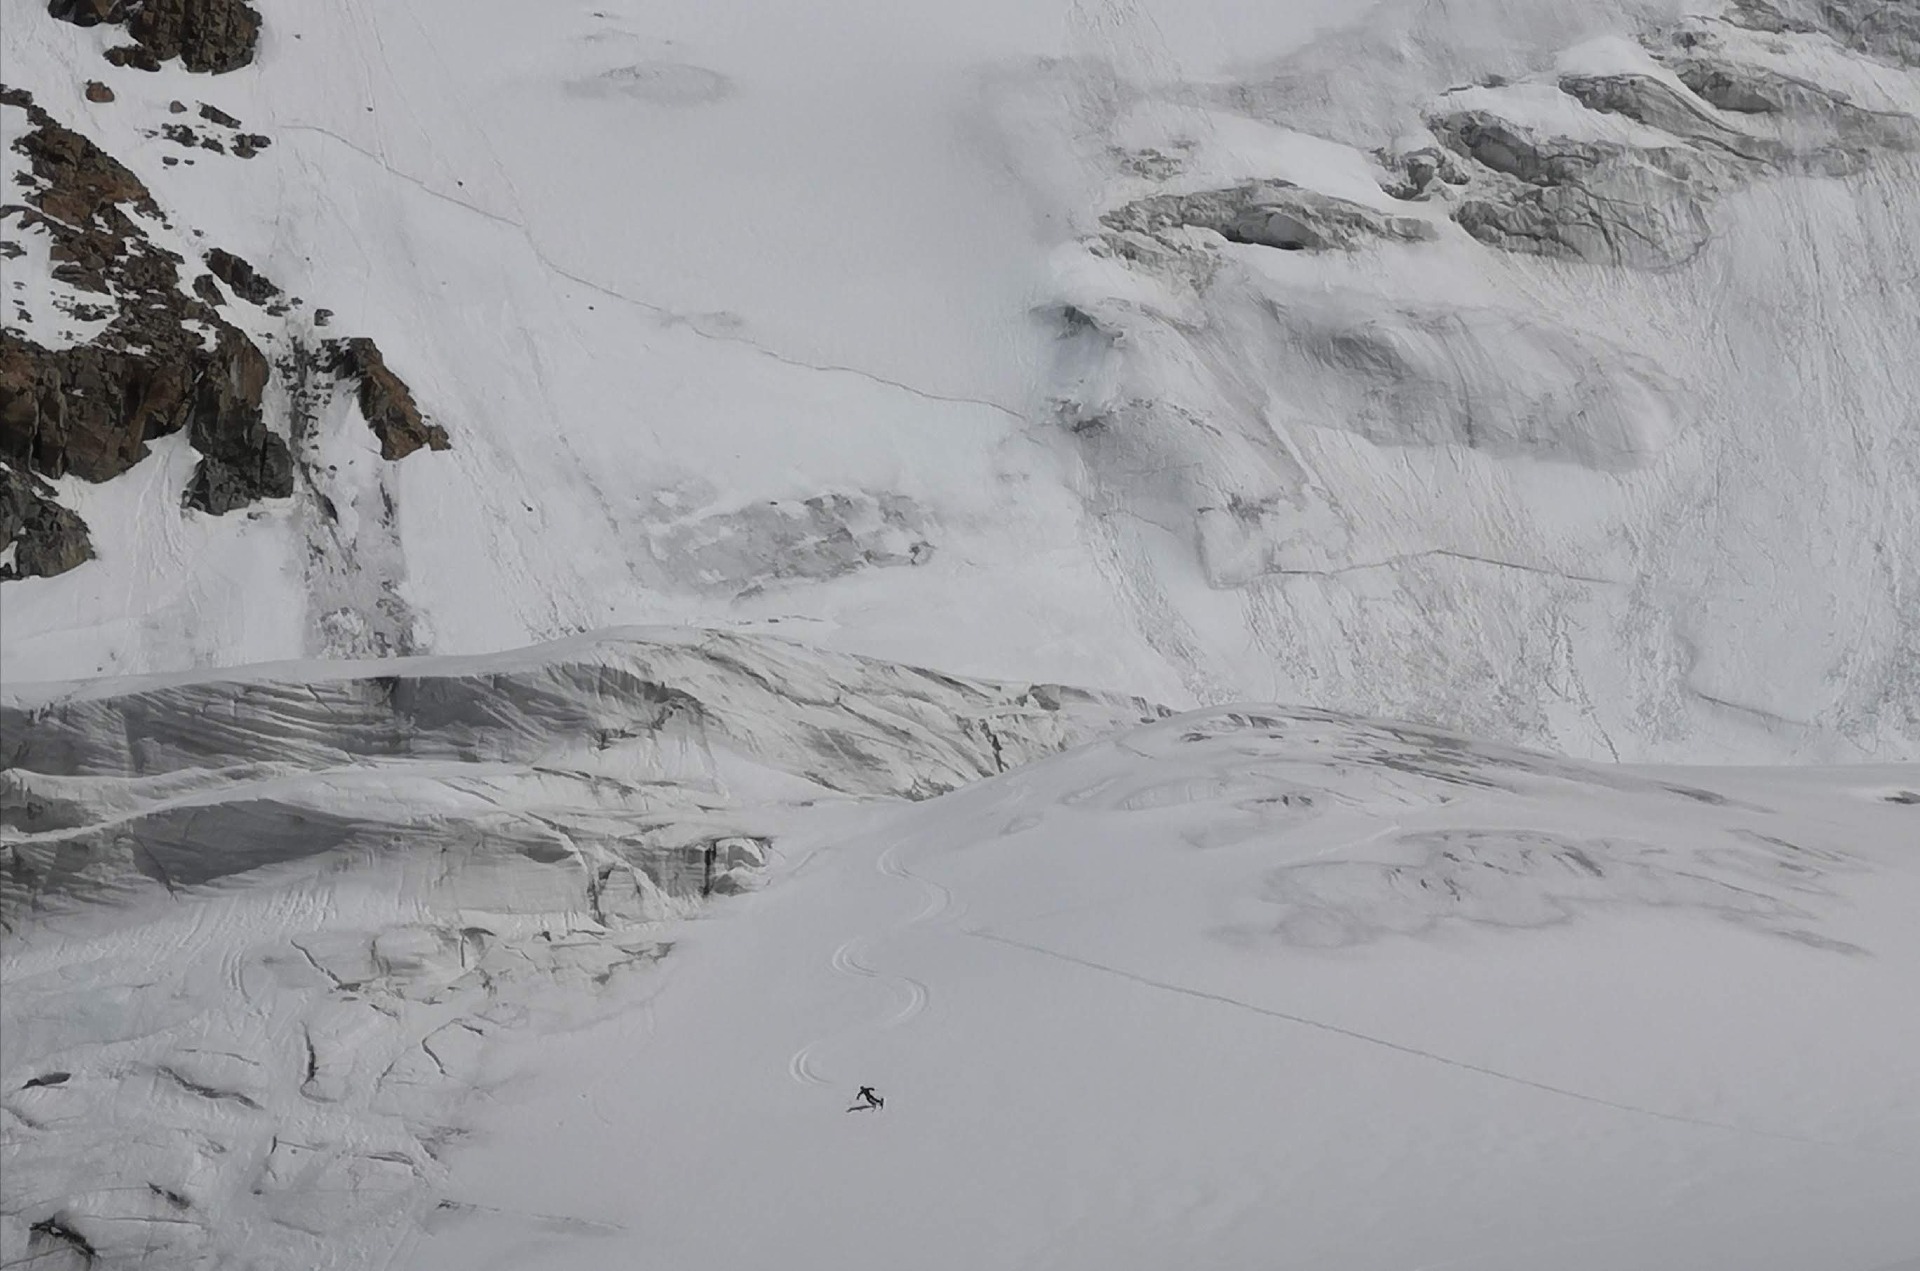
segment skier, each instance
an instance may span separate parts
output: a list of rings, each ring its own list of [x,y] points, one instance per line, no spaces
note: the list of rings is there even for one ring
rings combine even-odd
[[[847,1109],[848,1112],[884,1109],[884,1099],[876,1094],[873,1088],[869,1086],[863,1086],[858,1091],[853,1105]]]

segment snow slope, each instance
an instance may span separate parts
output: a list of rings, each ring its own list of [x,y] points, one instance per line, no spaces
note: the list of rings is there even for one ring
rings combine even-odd
[[[371,334],[455,444],[384,471],[352,419],[330,420],[312,462],[358,523],[328,529],[312,493],[219,520],[177,509],[189,465],[169,448],[101,488],[63,480],[62,497],[98,527],[100,559],[61,577],[7,584],[1,659],[12,680],[161,671],[295,657],[499,650],[619,623],[709,623],[986,675],[1105,684],[1175,704],[1266,697],[1411,716],[1596,757],[1852,760],[1915,754],[1917,475],[1910,352],[1920,341],[1911,120],[1920,92],[1905,44],[1838,21],[1865,5],[1786,5],[1781,31],[1754,29],[1765,7],[1550,0],[1031,3],[630,6],[436,0],[401,6],[268,4],[257,63],[217,77],[111,68],[98,55],[116,36],[44,19],[23,0],[5,25],[6,78],[135,169],[177,223],[239,253],[307,304],[262,336],[279,357],[327,306],[338,329]],[[1622,196],[1692,246],[1661,268],[1524,255],[1474,239],[1450,219],[1456,196],[1396,197],[1407,153],[1435,145],[1436,118],[1471,109],[1559,144],[1610,145],[1666,165]],[[1173,225],[1117,258],[1100,218],[1140,199],[1206,193],[1257,178],[1422,225],[1415,238],[1284,253]],[[1645,123],[1574,100],[1557,77],[1635,74],[1672,88],[1682,53],[1784,96],[1780,112],[1725,110],[1673,89],[1684,108]],[[257,158],[182,163],[156,129],[171,99],[212,102],[273,141]],[[119,99],[91,104],[79,85],[97,76]],[[1463,198],[1514,189],[1484,172]]]
[[[1915,768],[1724,770],[1596,767],[1417,727],[1288,708],[1219,709],[1165,718],[1142,702],[972,682],[755,639],[643,631],[486,659],[409,659],[9,690],[0,1055],[0,1261],[112,1267],[1046,1266],[1882,1270],[1919,1250],[1914,907],[1920,900]],[[843,1111],[860,1084],[887,1098],[882,1113]]]
[[[60,1267],[90,1249],[98,1266],[375,1266],[434,1210],[449,1148],[468,1132],[488,1049],[508,1031],[546,1036],[633,1005],[656,985],[639,971],[663,958],[703,899],[749,888],[792,829],[883,799],[921,798],[1162,712],[1144,703],[1044,686],[994,686],[751,638],[629,630],[502,657],[259,667],[238,678],[185,677],[10,689],[0,711],[0,980],[0,1266]]]
[[[1772,773],[1594,769],[1414,728],[1294,711],[1250,709],[1183,715],[903,811],[807,837],[819,850],[688,934],[648,1011],[518,1053],[468,1150],[454,1154],[443,1215],[400,1259],[419,1268],[539,1268],[649,1261],[684,1266],[1233,1268],[1884,1271],[1920,1252],[1920,1091],[1912,1065],[1920,1024],[1908,1002],[1917,953],[1910,917],[1920,881],[1909,768]],[[844,1112],[858,1085],[877,1086],[884,1111]]]

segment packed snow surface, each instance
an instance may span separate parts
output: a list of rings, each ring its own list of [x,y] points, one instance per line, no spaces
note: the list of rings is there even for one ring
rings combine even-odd
[[[1,1236],[9,1265],[336,1267],[1220,1267],[1882,1271],[1920,1251],[1920,1021],[1911,992],[1920,963],[1920,770],[1890,766],[1780,771],[1597,767],[1418,727],[1273,706],[1166,715],[1143,701],[966,680],[744,636],[630,630],[495,658],[409,659],[9,688],[0,1061]],[[876,1087],[885,1109],[847,1112],[858,1086]]]
[[[8,584],[2,661],[13,680],[164,671],[298,657],[495,651],[626,622],[722,624],[971,674],[1103,685],[1178,705],[1275,698],[1412,718],[1598,758],[1848,761],[1912,757],[1920,734],[1920,447],[1912,351],[1920,345],[1920,75],[1897,13],[1867,0],[1727,6],[1716,0],[1283,0],[648,5],[494,0],[268,5],[255,64],[217,77],[112,68],[99,55],[118,35],[43,18],[23,3],[5,27],[7,79],[136,170],[194,251],[223,244],[305,303],[258,329],[277,361],[331,308],[334,330],[371,334],[454,444],[388,468],[350,410],[320,422],[293,497],[218,519],[178,508],[190,466],[172,443],[101,488],[63,479],[60,497],[94,525],[99,559],[60,577]],[[253,159],[188,153],[157,133],[172,100],[209,101],[273,142]],[[58,310],[36,238],[7,269],[30,283],[5,320],[48,344],[85,336]],[[1258,224],[1208,206],[1262,182]],[[118,95],[102,105],[80,93],[97,76]]]

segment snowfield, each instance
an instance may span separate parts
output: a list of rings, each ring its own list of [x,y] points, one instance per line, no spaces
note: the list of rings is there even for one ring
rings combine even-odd
[[[1920,1014],[1911,1009],[1920,883],[1920,772],[1911,767],[1727,770],[1595,767],[1425,728],[1273,706],[1171,716],[1139,701],[972,682],[752,638],[635,631],[492,659],[410,659],[10,690],[0,1093],[7,1259],[33,1265],[339,1267],[817,1266],[1679,1268],[1882,1270],[1920,1250]],[[884,1110],[846,1112],[858,1086],[877,1086]]]

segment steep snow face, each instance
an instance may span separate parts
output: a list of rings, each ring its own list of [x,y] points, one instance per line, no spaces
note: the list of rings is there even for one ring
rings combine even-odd
[[[455,445],[386,470],[345,405],[317,422],[293,496],[221,519],[176,508],[192,464],[172,444],[102,487],[62,478],[58,496],[93,525],[97,560],[61,576],[6,585],[4,667],[10,679],[157,671],[284,657],[496,650],[629,621],[722,624],[981,674],[1106,684],[1174,703],[1268,696],[1407,715],[1596,756],[1863,758],[1913,753],[1920,719],[1913,347],[1920,347],[1913,118],[1920,106],[1909,33],[1869,4],[1520,3],[1074,3],[590,6],[437,0],[405,6],[268,7],[254,63],[216,77],[109,67],[98,51],[121,36],[30,16],[6,23],[7,78],[136,171],[174,222],[238,253],[307,305],[250,328],[278,360],[328,306],[336,329],[371,335]],[[272,143],[248,160],[182,150],[158,131],[173,100],[209,103]],[[294,405],[276,380],[270,421],[289,433]],[[108,81],[114,102],[85,99],[84,79]],[[46,269],[33,242],[8,271]],[[54,303],[36,281],[29,316]]]
[[[703,899],[750,890],[800,827],[842,823],[870,804],[929,796],[1162,712],[1143,702],[1050,687],[990,685],[752,638],[625,631],[495,659],[416,659],[259,668],[239,678],[191,677],[11,691],[0,711],[5,769],[0,791],[0,1176],[0,1262],[49,1266],[377,1266],[434,1215],[450,1146],[467,1133],[498,1039],[518,1029],[547,1037],[636,1004],[658,985],[640,971],[665,956]]]
[[[552,1268],[604,1265],[929,1267],[1414,1266],[1880,1271],[1915,1247],[1916,1045],[1914,768],[1758,771],[1598,768],[1423,728],[1272,707],[1165,716],[1138,701],[967,681],[755,639],[632,632],[499,658],[298,666],[10,694],[0,1015],[0,1249],[37,1266]],[[849,1116],[846,1098],[872,1084],[886,1109]]]

